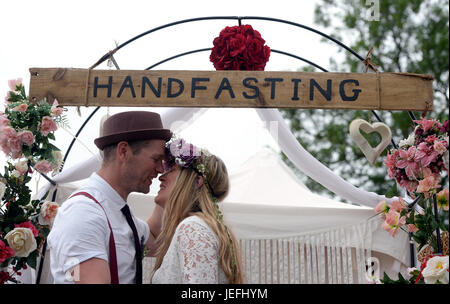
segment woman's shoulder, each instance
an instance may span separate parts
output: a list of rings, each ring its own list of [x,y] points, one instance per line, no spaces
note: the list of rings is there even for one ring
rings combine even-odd
[[[200,216],[194,215],[186,218],[181,221],[178,225],[176,229],[178,233],[203,233],[215,235],[212,229]]]

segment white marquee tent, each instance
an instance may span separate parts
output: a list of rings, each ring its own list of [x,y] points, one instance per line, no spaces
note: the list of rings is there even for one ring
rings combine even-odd
[[[374,216],[373,207],[381,200],[391,201],[381,195],[358,189],[335,174],[305,151],[296,140],[276,109],[256,109],[259,115],[264,122],[277,122],[276,140],[282,150],[297,168],[329,189],[341,196],[361,206],[346,204],[317,195],[309,191],[274,152],[266,149],[259,152],[238,169],[230,173],[231,188],[230,193],[222,205],[225,219],[230,225],[241,243],[243,260],[248,283],[366,283],[366,264],[375,261],[374,270],[379,270],[381,277],[384,271],[392,277],[399,271],[404,273],[409,261],[409,248],[408,235],[402,232],[394,239],[381,229],[381,220]],[[80,184],[75,182],[85,179],[100,167],[100,158],[98,154],[85,161],[67,169],[52,178],[58,184],[56,201],[61,202]],[[129,203],[138,217],[145,219],[150,215],[154,203],[151,195],[132,193],[129,197]],[[187,121],[198,109],[183,109],[179,108],[170,110],[162,114],[164,126],[172,126],[175,121]],[[145,258],[144,282],[148,281],[153,259]],[[41,283],[52,282],[48,269],[48,252]],[[36,195],[40,197],[53,187],[49,184]],[[29,280],[35,280],[35,274],[31,272]]]

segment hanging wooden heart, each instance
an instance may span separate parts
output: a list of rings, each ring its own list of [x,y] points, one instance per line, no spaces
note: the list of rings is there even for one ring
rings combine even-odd
[[[374,164],[376,160],[390,143],[392,136],[390,128],[385,124],[380,122],[376,122],[372,124],[370,124],[366,121],[362,119],[356,119],[351,122],[350,127],[350,135],[352,139],[358,146],[361,149],[365,156],[372,165]],[[374,148],[370,145],[366,138],[365,139],[361,133],[361,130],[368,134],[375,132],[379,133],[381,137],[381,142]]]

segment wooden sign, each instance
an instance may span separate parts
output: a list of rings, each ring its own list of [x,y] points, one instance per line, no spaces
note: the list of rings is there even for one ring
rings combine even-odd
[[[115,106],[194,107],[249,107],[272,108],[301,108],[407,110],[419,111],[432,110],[433,99],[432,76],[427,75],[404,73],[335,73],[244,71],[184,71],[162,70],[157,71],[127,70],[96,70],[61,68],[31,68],[30,99],[36,101],[46,97],[55,97],[62,106]]]

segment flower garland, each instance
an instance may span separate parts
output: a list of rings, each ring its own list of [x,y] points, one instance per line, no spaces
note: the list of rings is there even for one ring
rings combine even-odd
[[[265,43],[259,32],[253,29],[251,25],[239,25],[241,26],[226,27],[221,31],[219,36],[214,39],[213,46],[210,56],[210,60],[213,64],[216,70],[250,70],[263,71],[267,62],[269,59],[271,50]]]
[[[432,253],[438,253],[436,230],[438,226],[433,210],[433,196],[435,196],[438,209],[439,228],[448,239],[449,197],[449,187],[441,189],[441,174],[448,174],[449,168],[449,123],[447,119],[443,124],[435,120],[422,118],[421,120],[414,120],[417,124],[412,134],[406,139],[400,141],[398,149],[393,149],[388,153],[385,163],[390,178],[394,178],[399,186],[405,188],[415,201],[409,205],[401,198],[388,205],[384,200],[375,207],[375,212],[380,215],[383,220],[382,227],[394,238],[400,230],[412,233],[412,237],[418,245],[418,251],[427,246],[431,248]],[[408,272],[412,277],[408,282],[399,274],[399,281],[393,281],[386,274],[382,282],[387,283],[399,282],[420,283],[437,282],[427,278],[427,274],[434,271],[419,271],[414,269]],[[443,278],[438,282],[448,281],[448,244],[441,253],[447,260],[447,271],[447,279]],[[426,269],[428,257],[422,264],[421,269]],[[416,203],[420,206],[421,211],[417,213]]]
[[[59,107],[56,99],[52,105],[43,100],[36,104],[29,102],[21,79],[8,81],[10,89],[5,99],[5,111],[0,113],[0,149],[5,153],[7,160],[4,173],[0,175],[0,284],[8,282],[19,282],[14,276],[21,275],[21,270],[29,267],[36,268],[37,259],[40,253],[41,247],[50,230],[50,226],[57,212],[58,204],[49,201],[31,200],[31,191],[26,185],[31,179],[34,170],[44,174],[51,172],[56,173],[62,164],[62,155],[59,149],[49,142],[55,139],[54,133],[57,129],[57,124],[66,125],[66,119],[62,114],[64,109]]]

